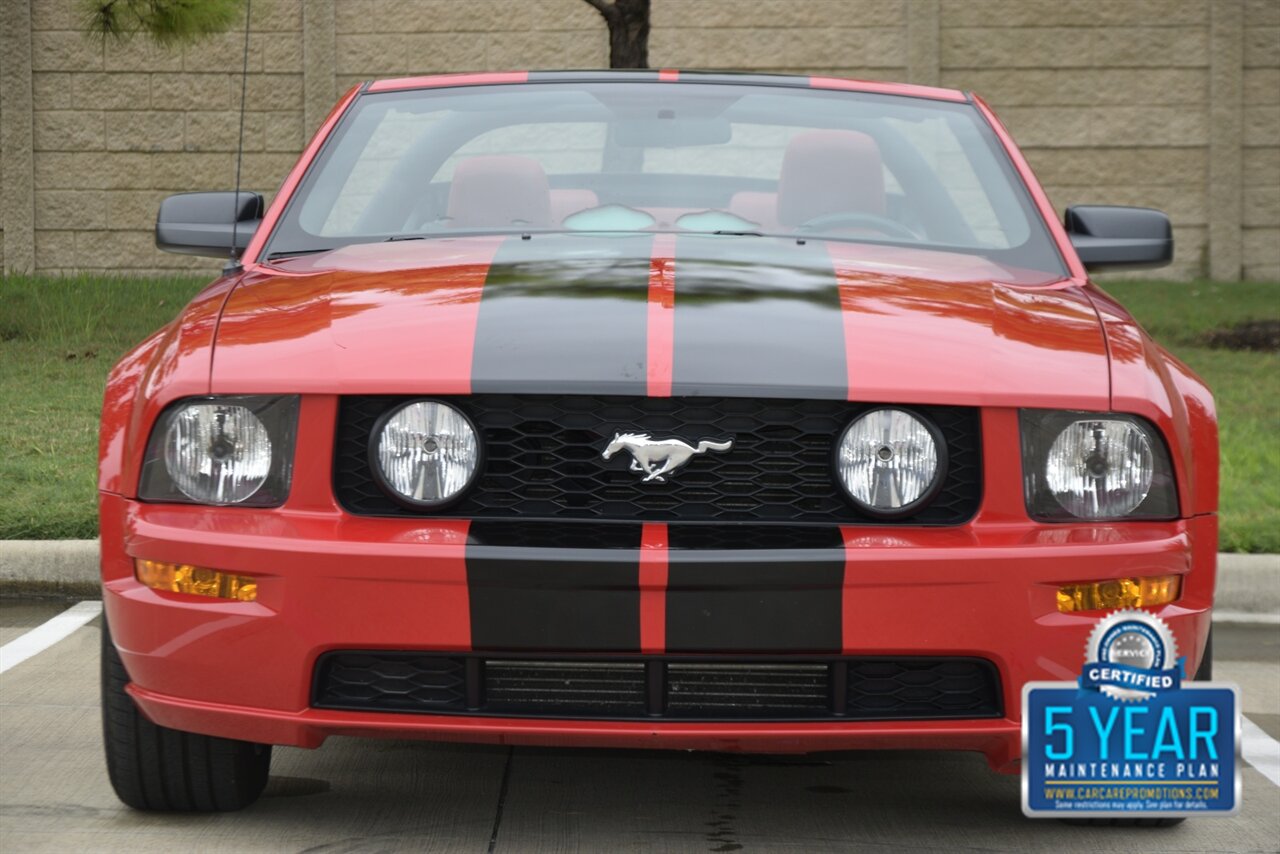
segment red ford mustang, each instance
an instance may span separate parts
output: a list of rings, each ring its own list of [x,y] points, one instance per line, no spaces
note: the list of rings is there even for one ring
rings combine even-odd
[[[980,750],[997,771],[1018,768],[1022,684],[1078,676],[1087,633],[1105,609],[1149,607],[1170,624],[1192,671],[1206,672],[1216,549],[1217,437],[1207,388],[1088,279],[1087,269],[1162,265],[1173,253],[1168,218],[1146,208],[1074,207],[1060,223],[1020,153],[982,100],[961,91],[817,78],[660,72],[499,74],[388,80],[353,88],[324,123],[268,209],[257,194],[195,193],[168,198],[159,210],[157,244],[174,251],[239,257],[175,319],[120,361],[105,390],[99,483],[104,596],[103,699],[110,779],[125,803],[146,809],[221,810],[247,806],[264,788],[273,744],[315,747],[334,734],[478,742],[774,752],[894,748]]]

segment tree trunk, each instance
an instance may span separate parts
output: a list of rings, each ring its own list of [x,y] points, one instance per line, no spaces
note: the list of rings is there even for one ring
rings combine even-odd
[[[611,4],[607,0],[589,1],[605,18],[609,32],[611,68],[648,68],[647,44],[650,27],[650,0],[614,0]]]

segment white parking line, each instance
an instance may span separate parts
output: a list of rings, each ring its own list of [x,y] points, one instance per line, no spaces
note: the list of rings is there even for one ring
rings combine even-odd
[[[80,602],[37,627],[0,647],[0,674],[59,642],[102,612],[102,601],[93,600]]]
[[[1280,743],[1247,718],[1242,715],[1242,752],[1245,760],[1274,784],[1280,787]]]

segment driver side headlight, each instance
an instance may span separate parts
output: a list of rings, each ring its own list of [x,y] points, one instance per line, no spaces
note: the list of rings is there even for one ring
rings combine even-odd
[[[151,434],[143,464],[139,497],[148,501],[264,507],[282,505],[289,493],[299,402],[298,396],[251,396],[247,395],[189,399],[173,404],[157,420]]]
[[[1129,414],[1042,410],[1021,410],[1020,417],[1024,485],[1027,510],[1031,518],[1046,521],[1146,519],[1170,519],[1178,516],[1176,485],[1168,451],[1158,431],[1146,420]]]

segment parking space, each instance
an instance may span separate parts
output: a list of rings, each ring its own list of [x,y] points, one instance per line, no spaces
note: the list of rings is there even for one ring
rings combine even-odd
[[[857,847],[923,850],[1059,850],[1276,851],[1280,837],[1280,789],[1251,766],[1244,770],[1244,808],[1237,818],[1193,820],[1173,829],[1093,829],[1022,818],[1018,778],[992,774],[977,755],[891,752],[781,757],[642,751],[536,749],[332,739],[320,750],[278,749],[266,795],[257,805],[239,814],[211,816],[151,815],[132,812],[115,801],[102,760],[97,685],[99,618],[0,675],[0,851],[301,851],[335,854],[392,851],[838,851]],[[1217,677],[1241,684],[1247,716],[1273,737],[1280,735],[1280,626],[1221,625],[1216,629]],[[6,643],[65,610],[66,604],[2,602],[0,606],[0,642]]]

